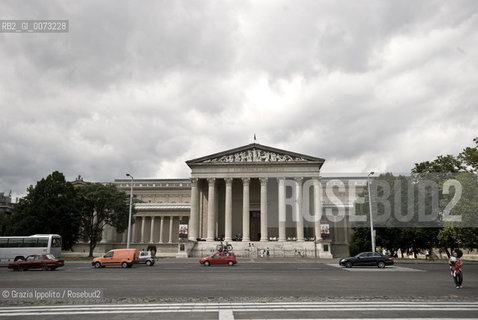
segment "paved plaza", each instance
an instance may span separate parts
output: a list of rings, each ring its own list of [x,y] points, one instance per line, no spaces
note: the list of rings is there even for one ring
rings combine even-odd
[[[33,314],[41,319],[55,319],[60,315],[69,314],[72,320],[89,318],[108,319],[113,313],[117,319],[138,319],[147,314],[156,319],[304,319],[341,318],[452,318],[458,315],[463,318],[474,318],[478,312],[478,263],[465,263],[464,272],[465,278],[463,290],[454,288],[446,262],[401,263],[382,269],[367,267],[346,269],[337,266],[335,260],[289,259],[240,259],[238,264],[232,267],[224,266],[205,267],[198,264],[198,259],[161,259],[152,267],[137,265],[130,269],[112,268],[95,269],[87,262],[67,262],[65,267],[56,271],[33,271],[14,272],[5,268],[0,268],[0,282],[3,288],[68,288],[101,289],[102,295],[100,299],[84,300],[67,299],[36,301],[0,300],[0,317],[20,319],[30,318]]]

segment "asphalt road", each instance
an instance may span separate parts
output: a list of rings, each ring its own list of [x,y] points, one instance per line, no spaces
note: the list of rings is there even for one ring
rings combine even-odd
[[[25,288],[101,289],[102,298],[85,301],[89,304],[192,303],[246,304],[251,303],[283,303],[350,302],[365,303],[381,301],[389,306],[393,303],[418,303],[422,301],[443,303],[434,311],[414,308],[394,310],[396,317],[410,317],[410,312],[417,317],[454,317],[458,314],[463,317],[478,315],[478,304],[470,310],[463,306],[457,307],[461,312],[441,308],[450,303],[478,302],[478,264],[465,264],[463,289],[455,289],[446,263],[399,264],[383,269],[368,267],[345,269],[331,262],[321,263],[309,260],[288,262],[283,260],[255,261],[243,260],[234,266],[219,266],[205,267],[200,265],[197,259],[182,260],[160,260],[155,266],[136,265],[130,269],[115,267],[96,269],[85,262],[67,262],[65,266],[55,271],[28,271],[14,272],[4,267],[0,268],[0,288],[15,288],[19,291]],[[295,306],[287,313],[270,310],[263,311],[244,309],[234,311],[236,318],[284,318],[283,314],[289,314],[291,318],[304,318],[317,317],[317,313],[308,314],[304,308]],[[323,309],[321,314],[325,317],[352,317],[357,315],[375,317],[381,309],[373,307],[369,309],[342,310],[340,315],[335,314],[336,310]],[[81,304],[83,300],[68,299],[46,300],[34,303],[43,305],[54,304]],[[15,300],[11,298],[0,300],[0,307],[23,306],[32,303]],[[191,318],[218,318],[217,308],[209,312],[202,310]],[[160,310],[162,319],[173,315]],[[175,319],[189,318],[189,314],[184,313]],[[72,319],[82,319],[82,315],[73,315]],[[102,319],[102,315],[98,314],[96,318]]]
[[[333,297],[356,298],[378,297],[415,299],[420,297],[429,299],[452,298],[463,298],[478,299],[478,264],[469,264],[464,266],[464,289],[455,289],[447,264],[436,263],[424,264],[400,264],[382,269],[374,267],[366,267],[346,269],[331,263],[301,262],[290,263],[269,261],[265,263],[241,261],[233,267],[218,265],[207,267],[202,266],[194,260],[174,262],[170,260],[164,263],[160,260],[155,266],[136,265],[132,268],[109,267],[102,269],[95,269],[86,262],[66,262],[65,267],[52,271],[33,270],[14,272],[4,267],[0,268],[0,288],[101,288],[106,299],[150,298],[148,299],[221,298],[250,297],[254,298],[271,297]]]

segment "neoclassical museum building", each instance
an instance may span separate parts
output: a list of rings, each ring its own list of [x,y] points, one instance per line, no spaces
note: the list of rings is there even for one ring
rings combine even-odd
[[[132,182],[135,212],[131,235],[131,246],[140,249],[155,246],[158,256],[200,256],[209,254],[222,241],[231,243],[237,256],[260,256],[262,250],[273,256],[289,256],[328,257],[348,255],[351,230],[349,219],[354,213],[354,203],[360,200],[359,196],[367,184],[366,176],[350,175],[334,176],[320,175],[325,159],[275,148],[255,143],[186,161],[191,170],[191,176],[187,179],[117,179],[112,183],[129,195]],[[118,233],[110,226],[103,231],[103,239],[96,249],[97,254],[113,248],[126,247],[127,232]],[[86,244],[79,244],[73,249],[77,252],[86,248]]]

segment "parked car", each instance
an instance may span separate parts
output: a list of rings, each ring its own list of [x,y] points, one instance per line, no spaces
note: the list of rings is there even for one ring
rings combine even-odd
[[[353,266],[376,266],[383,269],[386,265],[393,265],[394,263],[393,259],[379,253],[375,252],[362,252],[353,257],[345,258],[340,260],[339,265],[349,268]]]
[[[152,254],[151,251],[141,251],[139,254],[138,264],[139,263],[144,263],[148,266],[153,266],[155,262],[155,258]]]
[[[24,259],[20,259],[16,261],[9,263],[8,268],[15,271],[31,269],[36,269],[51,270],[55,270],[56,268],[64,266],[64,260],[60,260],[55,258],[52,254],[37,254],[33,255],[29,255]]]
[[[200,264],[204,264],[205,266],[209,266],[213,264],[226,264],[230,266],[237,264],[237,261],[235,256],[233,252],[229,252],[227,251],[225,252],[217,252],[210,256],[203,258],[200,260]]]
[[[139,258],[139,251],[136,249],[114,249],[107,252],[104,256],[98,257],[93,259],[92,264],[95,268],[103,268],[107,266],[120,266],[124,268],[132,267],[133,263],[137,263]]]

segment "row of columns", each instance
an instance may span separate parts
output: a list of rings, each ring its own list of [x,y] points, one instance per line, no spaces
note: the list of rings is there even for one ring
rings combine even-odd
[[[169,236],[168,243],[173,243],[173,234],[174,228],[173,228],[175,216],[163,216],[159,216],[160,220],[160,224],[159,231],[160,231],[159,238],[159,243],[164,243],[165,225],[165,217],[169,217]],[[145,236],[146,220],[147,216],[140,216],[141,220],[140,239],[140,243],[145,243]],[[153,237],[155,229],[155,218],[158,216],[150,216],[151,220],[150,231],[150,236],[149,243],[154,243]],[[133,224],[131,241],[134,242],[136,234],[136,229]],[[178,219],[181,220],[181,218]]]
[[[191,178],[191,212],[189,224],[189,240],[195,241],[198,237],[199,225],[199,199],[198,178]],[[208,185],[207,232],[206,241],[214,241],[215,237],[215,178],[208,178]],[[279,241],[286,241],[286,228],[285,177],[278,178],[278,189]],[[260,197],[261,241],[268,241],[268,223],[267,200],[267,184],[268,178],[259,178],[260,182]],[[297,241],[304,241],[304,223],[302,213],[302,187],[303,177],[295,178],[296,198],[295,204],[297,236]],[[250,199],[249,195],[250,185],[250,178],[242,178],[243,186],[243,241],[250,241]],[[225,241],[231,241],[232,233],[232,178],[225,178]],[[320,215],[322,211],[320,195],[320,183],[318,178],[313,178],[314,196],[314,216],[319,218],[315,218],[314,231],[316,239],[321,239],[320,223]]]

